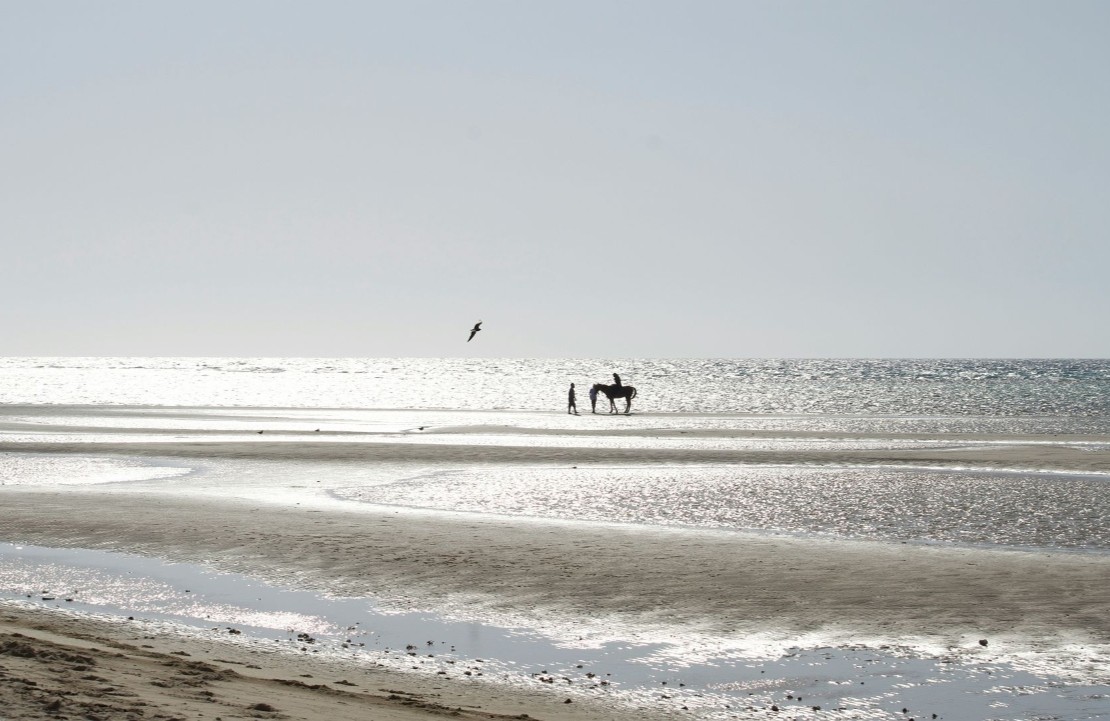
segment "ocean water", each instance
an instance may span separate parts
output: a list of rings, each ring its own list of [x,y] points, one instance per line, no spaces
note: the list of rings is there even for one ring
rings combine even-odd
[[[546,521],[768,534],[1028,551],[1110,555],[1110,473],[1063,469],[968,468],[956,461],[898,465],[860,455],[885,451],[949,451],[1031,445],[1063,447],[1079,456],[1110,450],[1110,360],[397,359],[221,358],[0,358],[0,501],[5,489],[160,494],[246,499],[290,506],[484,515]],[[335,652],[411,671],[408,654],[397,650],[414,635],[451,642],[436,655],[503,673],[512,683],[537,684],[556,670],[577,682],[586,669],[605,667],[624,703],[688,705],[694,719],[738,718],[734,704],[777,703],[795,718],[826,718],[834,706],[855,718],[898,719],[907,706],[951,719],[1105,719],[1106,648],[1049,649],[1041,654],[984,657],[978,644],[935,652],[924,646],[826,648],[827,640],[775,638],[758,659],[681,630],[659,647],[631,626],[613,629],[603,648],[588,649],[551,627],[498,629],[496,619],[458,617],[459,609],[435,609],[405,622],[378,619],[366,599],[337,600],[323,590],[264,588],[263,580],[90,552],[4,544],[0,534],[0,602],[36,603],[42,589],[87,589],[70,600],[40,601],[85,612],[127,616],[139,609],[153,621],[210,627],[214,617],[263,639],[297,628],[328,636]],[[590,414],[586,389],[616,373],[639,391],[629,415]],[[240,457],[196,457],[173,449],[197,442],[235,444]],[[366,651],[349,649],[350,627],[360,619],[363,627],[399,627],[394,637],[365,633]],[[253,443],[311,447],[280,461],[248,453]],[[778,451],[775,462],[732,462],[711,453]],[[352,463],[343,453],[389,447],[385,461]],[[580,416],[566,415],[566,389],[576,382]],[[827,451],[859,459],[850,463],[804,454]],[[827,711],[789,701],[788,689]],[[154,457],[140,448],[153,441],[165,453]],[[658,695],[662,682],[687,686]],[[598,687],[582,682],[581,694],[595,694]]]
[[[564,410],[568,384],[576,382],[580,408],[587,405],[586,392],[591,382],[609,383],[614,371],[638,391],[633,410],[650,413],[687,413],[886,417],[1010,419],[1015,426],[1040,420],[1077,432],[1104,432],[1110,428],[1110,360],[865,360],[671,359],[461,359],[169,358],[0,358],[0,404],[57,404],[324,408],[498,410]]]
[[[267,477],[275,487],[296,486],[301,468],[260,470],[246,463],[184,461],[38,455],[18,452],[24,442],[311,441],[322,444],[383,443],[471,447],[467,463],[428,462],[417,470],[392,466],[350,468],[316,461],[319,490],[342,502],[533,518],[808,534],[837,537],[1109,552],[1110,544],[1110,477],[1099,473],[947,467],[896,467],[879,463],[701,463],[688,455],[679,462],[634,463],[637,452],[957,450],[986,445],[1047,444],[1094,452],[1107,450],[1110,431],[1110,360],[843,360],[28,358],[3,358],[0,365],[0,438],[15,445],[0,455],[0,484],[9,485],[128,483],[192,493],[226,494]],[[487,464],[481,448],[581,449],[601,454],[602,467],[571,469],[566,464]],[[629,415],[590,414],[585,390],[592,381],[606,381],[614,370],[639,391]],[[581,418],[565,414],[566,386],[577,383]],[[935,438],[941,432],[993,435]],[[604,464],[606,451],[625,455]]]

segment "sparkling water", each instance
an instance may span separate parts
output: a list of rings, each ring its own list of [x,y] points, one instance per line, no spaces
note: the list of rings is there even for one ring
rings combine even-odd
[[[467,463],[428,462],[417,471],[374,463],[353,474],[315,454],[315,475],[335,500],[525,517],[828,535],[839,537],[996,545],[1108,552],[1110,545],[1110,481],[1104,473],[899,466],[874,462],[818,466],[781,455],[796,451],[958,450],[988,444],[1064,444],[1078,451],[1105,451],[1110,430],[1110,360],[338,359],[124,358],[0,358],[0,435],[13,452],[0,455],[0,482],[9,485],[120,483],[144,478],[157,487],[223,494],[260,475],[243,464],[209,461],[203,474],[186,475],[185,460],[142,461],[73,456],[45,458],[18,451],[24,442],[293,441],[469,446]],[[582,449],[601,454],[602,467],[572,469],[568,464],[491,464],[479,447]],[[590,416],[585,389],[615,372],[638,390],[630,416]],[[629,468],[639,452],[694,452],[781,451],[777,464],[717,462],[692,467],[690,455],[670,467],[666,456]],[[584,418],[565,414],[565,389],[575,381]],[[272,463],[264,478],[285,477]],[[604,463],[609,449],[625,460]]]
[[[620,372],[624,384],[638,388],[633,410],[651,413],[684,413],[906,417],[1043,419],[1058,432],[1105,432],[1110,430],[1110,360],[989,360],[529,359],[95,358],[0,358],[0,404],[58,404],[403,409],[564,409],[568,384],[577,383],[580,409],[588,404],[585,393],[592,383],[611,383],[612,372]]]
[[[790,534],[834,540],[960,545],[967,554],[985,548],[1104,556],[1110,552],[1110,473],[1054,468],[972,468],[958,461],[962,452],[1022,446],[1060,447],[1080,458],[1108,451],[1110,428],[1110,360],[928,360],[0,358],[0,484],[18,493],[143,493],[245,499],[304,509],[466,514],[667,529],[674,534]],[[859,718],[901,718],[903,706],[925,708],[946,718],[1105,718],[1100,685],[1106,679],[1104,647],[1076,646],[979,666],[980,647],[939,652],[906,645],[896,655],[861,647],[824,648],[825,640],[800,640],[785,654],[776,633],[758,664],[680,628],[665,645],[645,644],[639,628],[620,627],[601,651],[575,645],[581,618],[569,637],[544,627],[553,641],[519,628],[491,633],[489,620],[467,618],[458,649],[522,682],[556,669],[571,679],[598,664],[632,703],[656,702],[662,682],[689,684],[661,698],[699,719],[733,718],[734,704],[783,704],[784,688]],[[117,559],[73,558],[70,550],[17,547],[0,558],[0,597],[26,600],[42,589],[88,587],[99,593],[48,602],[91,612],[129,614],[137,607],[157,622],[235,623],[264,637],[285,624],[325,634],[336,625],[332,645],[349,655],[350,618],[374,621],[364,599],[335,600],[298,590],[264,589],[256,579],[204,578],[171,568],[174,584],[158,583],[164,568],[112,570]],[[586,391],[592,383],[608,383],[614,371],[638,390],[629,415],[590,414]],[[423,617],[414,621],[421,632],[454,641],[457,620]],[[932,452],[928,462],[888,463],[889,454]],[[233,446],[235,455],[183,450],[198,443]],[[581,417],[566,414],[566,389],[576,383]],[[794,704],[792,718],[825,718],[831,712]],[[408,641],[367,635],[360,643],[394,645]],[[777,452],[774,462],[735,458],[763,451]],[[1055,677],[1057,665],[1076,675],[1070,680]],[[409,669],[409,654],[398,651],[399,668]],[[497,648],[475,645],[477,637],[496,640]],[[125,603],[98,592],[117,588]]]

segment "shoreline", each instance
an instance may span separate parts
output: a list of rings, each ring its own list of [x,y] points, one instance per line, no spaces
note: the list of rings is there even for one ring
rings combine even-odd
[[[996,689],[1037,684],[1091,694],[1110,685],[1110,601],[1104,587],[1110,572],[1110,556],[754,536],[730,532],[651,529],[545,521],[534,523],[446,514],[291,509],[248,501],[206,501],[153,494],[7,491],[2,536],[44,546],[112,550],[250,575],[266,582],[346,597],[371,597],[406,613],[439,607],[470,623],[533,629],[552,640],[574,634],[593,644],[678,642],[684,653],[777,672],[778,678],[755,676],[756,696],[726,718],[769,718],[775,701],[783,712],[799,673],[821,682],[804,687],[808,699],[836,700],[835,684],[893,684],[899,677],[911,683],[887,691],[949,719],[981,717],[957,700],[933,702],[924,690],[947,675],[953,693],[980,693],[984,670]],[[0,682],[0,703],[28,719],[57,719],[59,712],[80,711],[83,718],[148,718],[123,714],[131,700],[166,718],[263,718],[410,721],[448,716],[476,721],[527,718],[555,721],[671,719],[690,715],[665,688],[645,686],[629,698],[559,687],[539,688],[491,676],[480,683],[384,665],[293,653],[300,644],[230,644],[223,627],[193,633],[168,630],[164,623],[99,618],[19,601],[0,601]],[[795,704],[791,717],[816,721],[821,713]],[[91,665],[82,659],[91,643],[100,650]],[[992,697],[1021,707],[1007,690]],[[915,658],[916,673],[898,670]],[[595,659],[597,670],[617,670]]]
[[[305,584],[334,594],[420,600],[457,596],[477,615],[508,616],[521,613],[588,618],[619,618],[638,625],[688,625],[721,635],[754,633],[771,626],[785,633],[813,633],[834,627],[869,636],[932,638],[941,646],[978,634],[1024,635],[1033,649],[1050,647],[1063,636],[1081,634],[1101,644],[1110,643],[1110,595],[1105,591],[1110,555],[802,538],[727,532],[557,522],[517,522],[498,518],[367,508],[332,510],[289,508],[252,500],[206,500],[154,494],[5,489],[5,515],[0,527],[4,539],[44,546],[114,550],[212,566],[281,583]]]
[[[288,419],[237,419],[234,431],[185,428],[126,429],[98,426],[59,426],[78,438],[51,440],[53,428],[15,422],[10,428],[27,440],[0,437],[0,454],[165,463],[198,471],[193,477],[68,485],[37,481],[0,486],[0,541],[47,547],[115,551],[248,575],[262,582],[334,596],[373,599],[396,612],[425,610],[478,626],[531,629],[555,642],[573,633],[586,643],[672,643],[693,658],[724,658],[743,666],[745,649],[761,648],[758,665],[793,656],[796,649],[829,649],[849,669],[869,651],[969,668],[994,662],[1029,674],[1014,686],[1052,677],[1076,684],[1110,685],[1110,553],[811,536],[429,510],[342,500],[330,492],[354,483],[371,485],[432,471],[513,472],[513,468],[626,469],[632,477],[651,466],[740,468],[762,465],[892,468],[1110,476],[1110,436],[772,430],[613,428],[606,431],[447,425],[420,434],[289,430]],[[449,680],[393,669],[364,670],[320,658],[266,653],[215,639],[0,600],[0,643],[32,645],[27,657],[0,651],[0,673],[33,681],[0,689],[0,703],[28,710],[22,718],[51,718],[70,701],[90,715],[113,694],[91,687],[67,699],[63,681],[80,682],[79,672],[56,673],[57,660],[95,644],[105,655],[96,664],[108,670],[119,652],[133,668],[170,669],[177,676],[155,690],[134,688],[123,667],[98,676],[171,717],[277,718],[250,707],[260,688],[274,689],[272,706],[287,718],[401,721],[462,713],[462,718],[665,719],[681,712],[669,701],[635,707],[585,695],[566,703],[558,690]],[[491,435],[631,436],[647,448],[480,444],[469,437]],[[651,447],[651,438],[845,440],[849,444],[773,448]],[[819,497],[802,494],[782,501],[787,512],[803,513]],[[758,704],[729,718],[761,718],[770,713],[769,691]],[[860,440],[892,440],[891,447],[852,448]],[[88,474],[82,465],[50,464],[62,473]],[[938,447],[897,447],[905,440],[938,442]],[[194,689],[182,680],[190,677],[214,676]],[[934,677],[919,667],[918,686]],[[205,702],[201,690],[223,700]]]
[[[599,717],[600,707],[580,699],[571,704],[547,694],[480,683],[445,682],[441,679],[281,652],[272,649],[170,631],[138,621],[122,623],[101,618],[0,602],[0,717],[27,720],[68,718],[97,719],[255,719],[262,718],[343,721],[415,721],[447,717],[475,721],[540,718],[552,721],[580,721]],[[605,709],[604,716],[618,720],[644,718],[645,714]]]

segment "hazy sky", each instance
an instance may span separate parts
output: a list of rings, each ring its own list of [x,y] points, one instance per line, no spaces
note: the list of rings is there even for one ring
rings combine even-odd
[[[1110,1],[935,1],[503,2],[274,2],[67,2],[0,0],[0,355],[88,355],[946,357],[1110,357]],[[481,318],[485,329],[468,345],[467,330]]]

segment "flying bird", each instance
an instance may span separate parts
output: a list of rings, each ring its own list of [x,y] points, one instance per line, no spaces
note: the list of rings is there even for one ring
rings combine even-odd
[[[471,330],[467,342],[470,342],[473,338],[481,329],[482,321],[478,321]]]

